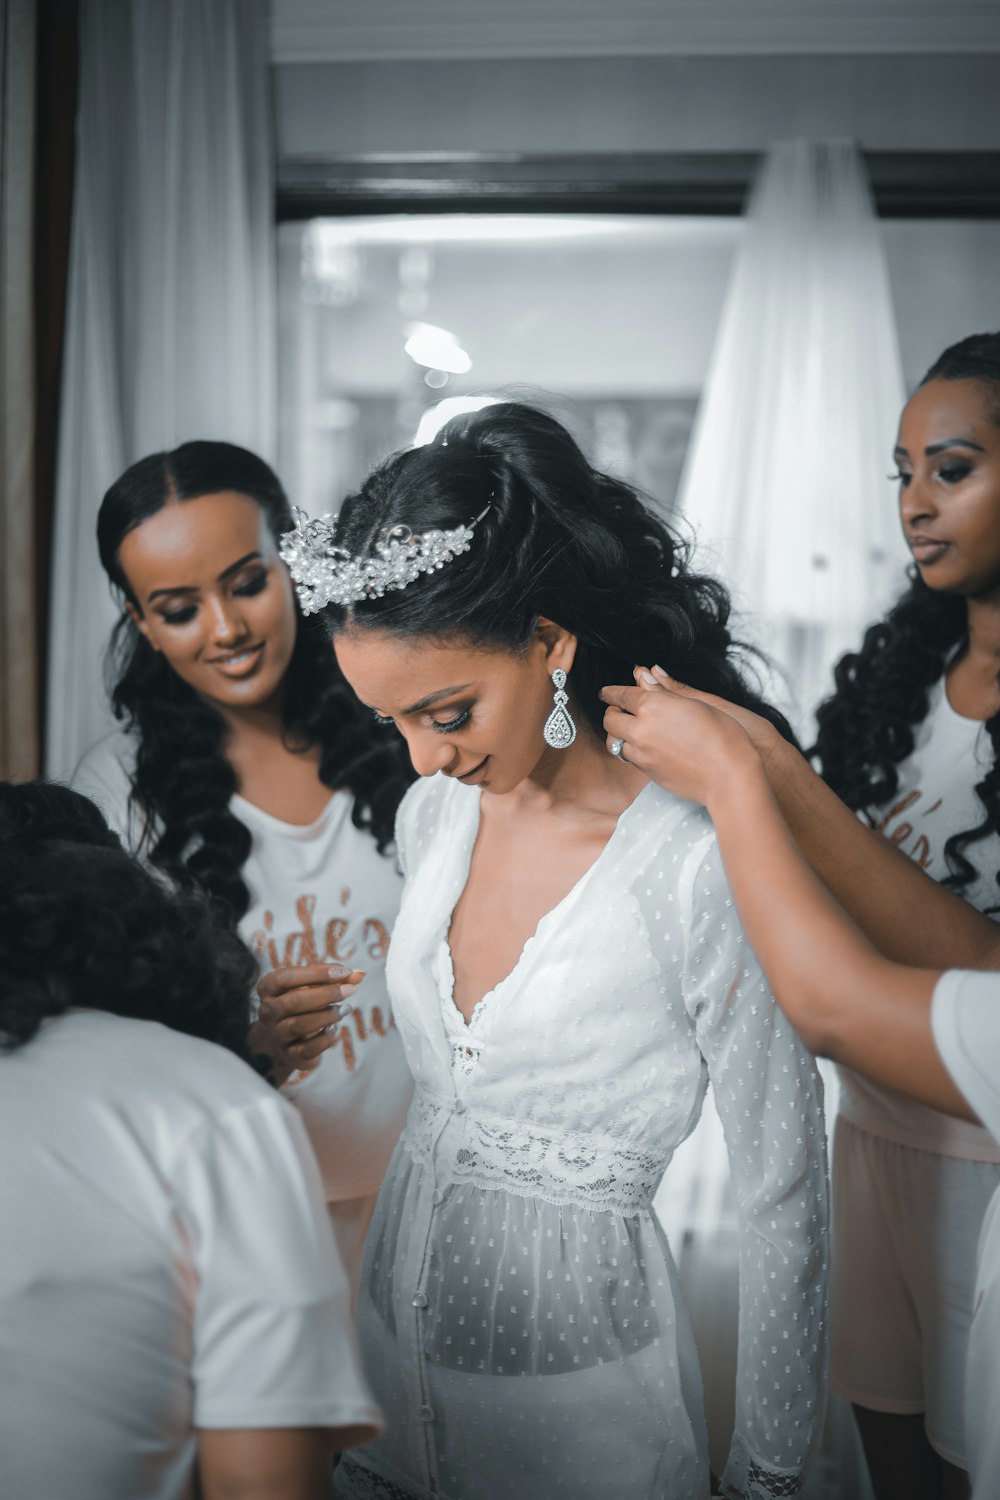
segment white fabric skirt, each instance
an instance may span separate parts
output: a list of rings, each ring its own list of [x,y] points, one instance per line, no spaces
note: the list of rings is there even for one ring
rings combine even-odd
[[[437,1193],[429,1169],[413,1161],[404,1144],[396,1152],[370,1232],[358,1312],[361,1356],[389,1430],[378,1443],[345,1456],[336,1473],[335,1492],[346,1500],[397,1500],[433,1496],[437,1500],[587,1500],[703,1500],[708,1494],[708,1461],[700,1371],[672,1257],[649,1207],[634,1214],[529,1198],[500,1189],[455,1183]]]

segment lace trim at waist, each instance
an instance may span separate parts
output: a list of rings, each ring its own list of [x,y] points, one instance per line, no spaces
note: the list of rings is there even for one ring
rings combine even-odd
[[[433,1169],[437,1184],[466,1183],[485,1189],[498,1189],[559,1205],[572,1204],[630,1214],[648,1208],[667,1164],[660,1155],[619,1144],[605,1136],[547,1128],[471,1109],[453,1098],[439,1098],[419,1088],[411,1104],[403,1139],[414,1160]]]

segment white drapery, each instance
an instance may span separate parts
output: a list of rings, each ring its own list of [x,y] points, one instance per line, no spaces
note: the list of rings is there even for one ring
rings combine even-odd
[[[4,227],[0,243],[0,776],[22,778],[37,774],[34,507],[34,454],[35,414],[33,300],[33,176],[35,160],[35,11],[29,0],[0,0],[0,221]]]
[[[755,622],[757,637],[791,677],[794,716],[807,737],[815,702],[831,688],[830,667],[902,587],[905,559],[888,472],[904,390],[885,258],[863,163],[852,143],[792,141],[771,146],[755,183],[680,488],[680,502],[710,562],[731,585]]]
[[[67,777],[86,748],[109,725],[100,662],[116,613],[97,556],[94,524],[103,492],[125,467],[142,456],[196,437],[234,441],[272,458],[274,446],[274,356],[273,185],[266,0],[174,0],[154,5],[142,0],[82,0],[80,11],[80,82],[77,155],[55,514],[48,696],[47,770],[50,776]]]
[[[904,390],[885,260],[862,160],[849,142],[776,143],[766,155],[755,182],[680,486],[680,504],[697,537],[702,560],[731,585],[744,612],[739,633],[763,646],[779,670],[766,685],[791,713],[804,739],[811,738],[813,709],[832,688],[831,668],[902,588],[907,556],[900,537],[893,488],[887,477]],[[710,1109],[668,1170],[656,1204],[679,1258],[702,1360],[712,1449],[717,1455],[729,1426],[735,1370],[731,1307],[736,1294],[735,1215],[721,1130]],[[824,1441],[807,1488],[806,1500],[870,1499],[871,1492],[847,1404],[835,1399],[830,1404]]]

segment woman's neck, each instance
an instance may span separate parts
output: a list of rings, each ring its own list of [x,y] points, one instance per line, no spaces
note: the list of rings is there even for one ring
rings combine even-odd
[[[609,754],[605,743],[588,725],[579,725],[577,739],[568,750],[549,750],[539,763],[534,772],[507,795],[526,810],[569,810],[572,806],[584,812],[600,811],[618,816],[636,797],[648,780],[644,773]]]
[[[286,823],[303,826],[313,823],[328,803],[332,791],[320,779],[322,748],[319,743],[297,743],[289,736],[282,712],[282,699],[276,699],[247,709],[223,710],[228,729],[224,753],[235,774],[237,791],[254,806]]]
[[[949,700],[955,711],[967,718],[983,720],[991,718],[1000,708],[1000,594],[999,590],[967,601],[968,634],[966,643],[957,660],[948,672],[947,688]]]
[[[227,739],[229,745],[241,741],[264,741],[281,740],[285,734],[284,711],[285,697],[282,685],[264,702],[244,707],[214,703],[226,724],[228,732]]]
[[[967,600],[968,636],[968,654],[982,660],[996,663],[1000,669],[1000,588],[980,597]]]

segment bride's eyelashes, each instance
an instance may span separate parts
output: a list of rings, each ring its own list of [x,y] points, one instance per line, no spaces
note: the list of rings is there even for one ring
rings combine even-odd
[[[459,712],[455,717],[448,721],[442,722],[431,720],[431,727],[437,732],[443,734],[454,733],[465,727],[471,719],[471,709],[467,708]]]
[[[462,710],[451,719],[443,722],[432,719],[428,720],[430,727],[440,734],[446,734],[458,732],[468,724],[471,718],[471,707]],[[382,715],[373,710],[373,717],[376,724],[381,727],[389,727],[394,725],[395,721],[392,717]]]

